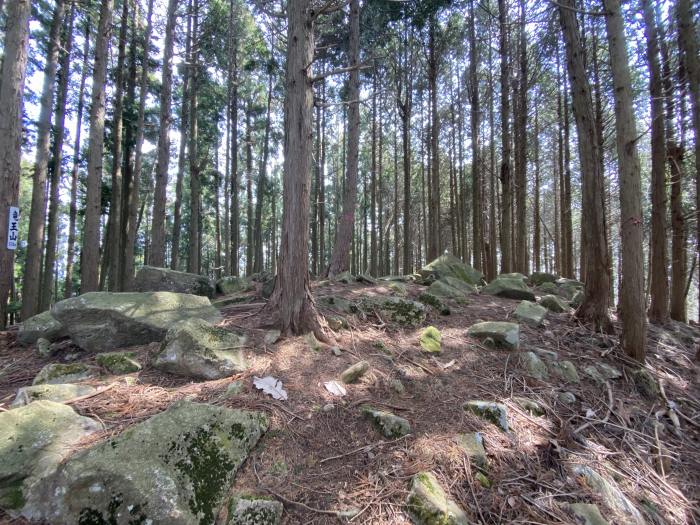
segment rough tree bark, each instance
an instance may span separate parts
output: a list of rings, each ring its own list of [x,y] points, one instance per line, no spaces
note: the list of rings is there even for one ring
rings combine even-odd
[[[428,81],[430,94],[431,116],[431,162],[429,178],[428,228],[427,237],[427,260],[433,260],[439,256],[441,248],[440,221],[440,165],[439,144],[440,122],[438,111],[438,95],[437,88],[438,66],[438,54],[436,36],[438,22],[437,16],[434,12],[430,18],[429,31]]]
[[[470,0],[468,28],[469,38],[469,84],[471,139],[472,163],[471,169],[472,187],[472,209],[473,217],[472,221],[473,233],[473,264],[475,268],[482,269],[483,228],[481,224],[483,209],[481,195],[481,179],[479,149],[480,116],[479,81],[477,74],[477,65],[480,58],[476,40],[474,0]]]
[[[271,72],[268,77],[267,108],[266,113],[265,132],[258,172],[258,182],[256,190],[256,195],[255,218],[253,234],[254,248],[254,255],[253,272],[261,272],[263,269],[263,247],[262,224],[262,215],[263,207],[267,185],[267,167],[269,156],[269,149],[271,125],[271,113],[273,82],[273,77]]]
[[[526,199],[527,189],[527,129],[528,69],[526,35],[525,0],[520,0],[519,41],[519,69],[517,89],[517,113],[514,119],[514,126],[517,130],[517,135],[515,141],[515,189],[516,213],[517,217],[516,226],[515,259],[514,270],[527,275],[529,271],[529,258],[527,236],[528,236]]]
[[[194,0],[193,5],[191,40],[191,58],[189,96],[189,122],[190,126],[189,143],[190,189],[190,216],[189,231],[188,272],[193,273],[199,273],[200,269],[201,242],[200,235],[201,198],[200,163],[198,148],[198,104],[199,70],[199,12],[200,0]]]
[[[501,207],[501,234],[500,238],[501,256],[501,273],[508,273],[512,271],[512,239],[511,220],[512,216],[511,171],[511,163],[510,112],[510,68],[508,58],[507,6],[505,0],[498,0],[499,14],[499,44],[500,66],[501,104],[501,129],[502,157],[500,169],[500,176],[502,196]]]

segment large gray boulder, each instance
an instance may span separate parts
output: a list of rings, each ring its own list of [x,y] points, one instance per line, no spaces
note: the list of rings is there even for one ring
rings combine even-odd
[[[208,298],[195,295],[168,292],[126,293],[93,292],[67,299],[56,303],[52,309],[52,314],[63,325],[73,341],[82,348],[91,352],[98,352],[163,340],[168,329],[177,322],[190,318],[199,318],[214,323],[221,321],[220,312],[211,305]]]
[[[481,289],[481,293],[501,297],[512,299],[518,299],[531,301],[535,301],[535,297],[533,293],[528,287],[523,279],[510,277],[498,277],[492,281]]]
[[[214,296],[216,288],[212,280],[205,276],[197,274],[182,272],[169,269],[149,266],[143,266],[136,274],[134,283],[135,291],[146,292],[164,291],[205,296],[210,298]]]
[[[463,281],[472,285],[477,285],[483,282],[484,275],[480,272],[462,261],[458,258],[452,255],[444,254],[417,271],[424,281],[432,281],[448,277],[452,277]]]
[[[516,319],[532,326],[541,326],[544,322],[547,312],[546,308],[530,301],[522,301],[517,307],[513,315]]]
[[[45,521],[56,525],[93,524],[209,525],[214,523],[218,511],[239,468],[268,427],[268,420],[262,413],[246,411],[189,402],[179,402],[166,411],[128,429],[121,434],[74,455],[53,474],[46,478],[30,495],[23,513],[29,519]]]
[[[200,319],[188,319],[177,324],[168,331],[160,352],[154,361],[153,366],[166,372],[178,375],[208,380],[220,379],[243,371],[248,367],[241,348],[246,342],[246,337],[212,325]]]
[[[455,300],[459,302],[464,301],[467,295],[476,293],[477,291],[475,286],[455,277],[445,276],[433,282],[428,288],[428,292],[439,297]]]
[[[18,333],[17,338],[19,342],[26,345],[30,345],[36,343],[38,339],[42,338],[51,341],[58,339],[66,335],[62,325],[48,310],[32,317],[21,323]]]
[[[59,464],[82,438],[101,429],[101,425],[92,419],[78,415],[70,406],[50,401],[43,400],[33,402],[25,406],[0,413],[0,507],[14,517],[22,514],[29,496],[39,481],[54,472]]]
[[[517,350],[519,346],[519,325],[515,323],[492,321],[480,322],[473,325],[469,328],[467,334],[479,340],[492,342],[494,346],[513,350]]]

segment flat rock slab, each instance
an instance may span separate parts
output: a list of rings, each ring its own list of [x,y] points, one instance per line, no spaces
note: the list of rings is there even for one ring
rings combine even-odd
[[[465,512],[454,500],[450,499],[436,477],[430,472],[418,472],[412,479],[411,488],[406,501],[406,507],[409,514],[417,525],[468,525],[469,521]]]
[[[477,400],[472,400],[466,402],[463,406],[464,409],[483,419],[492,423],[504,432],[509,432],[509,426],[506,406],[500,403]]]
[[[156,357],[153,363],[154,367],[172,374],[208,380],[221,379],[246,370],[248,366],[241,348],[246,342],[246,338],[239,334],[212,325],[201,319],[188,319],[175,325],[168,331],[160,352]]]
[[[97,389],[89,385],[71,384],[41,384],[39,385],[24,387],[18,389],[16,396],[11,406],[15,408],[27,405],[34,401],[45,400],[49,401],[62,402],[97,392]]]
[[[23,515],[31,519],[43,520],[56,525],[95,524],[209,525],[213,523],[237,471],[268,426],[268,420],[262,413],[231,409],[186,401],[177,403],[166,411],[128,429],[121,434],[74,455],[53,474],[41,482],[40,487],[32,493]]]
[[[52,309],[52,314],[63,325],[73,341],[83,349],[92,352],[106,351],[126,347],[146,344],[156,341],[162,341],[170,327],[180,321],[190,318],[199,318],[215,324],[222,319],[218,310],[211,305],[208,298],[196,295],[167,292],[125,293],[91,292],[87,294],[57,302]]]
[[[468,335],[482,341],[488,340],[493,341],[494,346],[513,350],[517,350],[519,346],[519,325],[515,323],[487,321],[488,322],[481,322],[471,326],[468,330]]]
[[[535,301],[534,293],[530,290],[523,279],[508,277],[498,277],[479,290],[483,294],[492,295],[505,298]]]
[[[215,284],[208,277],[197,274],[177,271],[171,269],[148,266],[143,266],[136,274],[134,284],[134,290],[140,292],[151,292],[162,291],[191,294],[212,298],[215,293]]]
[[[36,343],[38,339],[42,338],[51,341],[58,339],[66,335],[65,331],[62,325],[49,311],[45,311],[30,318],[20,324],[19,330],[17,336],[18,341],[23,344],[28,345]]]
[[[25,406],[0,413],[0,507],[14,517],[23,514],[29,495],[41,479],[53,473],[70,451],[83,438],[103,428],[98,422],[78,414],[69,406],[51,401],[44,400],[33,402]]]

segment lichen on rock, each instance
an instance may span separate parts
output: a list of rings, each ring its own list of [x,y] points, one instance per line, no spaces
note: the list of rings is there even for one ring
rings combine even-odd
[[[406,501],[406,508],[411,517],[417,525],[469,525],[468,517],[462,508],[453,500],[449,498],[433,473],[429,472],[419,472],[413,476],[410,491]]]

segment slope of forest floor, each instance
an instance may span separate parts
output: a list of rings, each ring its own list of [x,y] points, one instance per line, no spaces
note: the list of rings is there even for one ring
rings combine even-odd
[[[284,523],[341,523],[410,524],[404,505],[413,474],[430,469],[474,523],[574,523],[564,502],[596,502],[609,523],[626,523],[625,515],[617,514],[584,478],[573,473],[572,465],[586,465],[612,479],[651,523],[700,523],[700,393],[697,364],[693,361],[699,334],[696,328],[650,327],[648,369],[662,384],[665,396],[649,401],[638,393],[631,375],[635,365],[620,354],[615,337],[596,334],[575,322],[569,314],[548,314],[545,327],[520,326],[520,351],[556,352],[561,360],[570,360],[579,371],[580,383],[564,383],[552,375],[546,382],[530,378],[520,364],[517,353],[488,348],[467,336],[467,329],[478,320],[509,321],[518,301],[483,295],[471,295],[467,304],[450,304],[451,316],[430,312],[424,326],[433,325],[442,332],[442,352],[437,355],[423,352],[418,341],[422,327],[409,329],[392,326],[376,315],[346,315],[321,308],[324,314],[345,317],[348,327],[333,333],[339,353],[326,346],[313,350],[306,338],[290,338],[267,346],[260,316],[260,299],[251,291],[251,302],[223,307],[224,326],[250,336],[246,354],[252,366],[246,373],[218,381],[196,382],[167,375],[147,366],[128,383],[123,376],[91,381],[110,388],[99,395],[72,403],[77,412],[100,420],[108,430],[89,439],[93,441],[115,434],[184,398],[231,407],[263,410],[271,416],[272,425],[237,476],[234,489],[272,495],[285,503]],[[0,410],[10,405],[18,387],[27,386],[49,360],[16,344],[14,331],[0,333]],[[491,486],[483,486],[455,440],[457,433],[482,432],[489,463],[487,473]],[[362,415],[361,406],[371,405],[408,419],[412,433],[399,439],[383,438]],[[505,403],[511,430],[508,434],[463,410],[464,401],[477,399]],[[314,285],[315,296],[333,295],[359,300],[362,296],[393,293],[386,285],[336,284]],[[372,366],[357,384],[348,385],[345,397],[333,397],[323,383],[336,379],[348,367],[363,359]],[[581,372],[586,366],[602,361],[622,371],[624,376],[601,386]],[[287,401],[274,401],[253,386],[253,376],[280,378],[289,396]],[[545,410],[544,416],[529,415],[514,399],[520,397],[537,401]],[[160,345],[132,348],[145,364]],[[233,381],[242,381],[242,392],[231,396],[226,390]],[[416,297],[425,287],[407,282],[409,296]],[[559,402],[562,391],[576,395],[574,404]],[[675,408],[678,426],[668,416],[668,404]],[[54,361],[79,350],[68,346]],[[0,523],[25,523],[4,517],[0,511]],[[86,354],[79,359],[89,363],[92,358]]]

